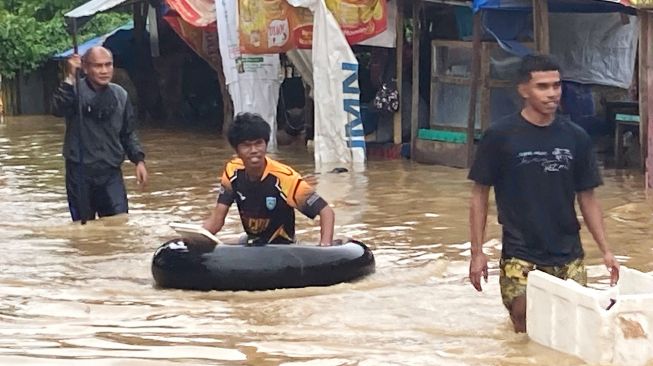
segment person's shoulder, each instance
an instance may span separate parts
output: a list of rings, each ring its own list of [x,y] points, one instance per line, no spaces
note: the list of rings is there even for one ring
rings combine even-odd
[[[301,178],[300,174],[294,169],[288,165],[283,163],[276,160],[270,159],[268,157],[268,162],[269,166],[268,171],[276,176],[282,177],[286,177]]]
[[[506,135],[510,135],[510,133],[514,131],[515,128],[519,128],[521,124],[519,118],[521,118],[518,113],[514,113],[503,117],[493,122],[483,133],[483,138],[497,138]]]
[[[122,97],[125,97],[125,99],[128,95],[127,91],[121,86],[119,84],[113,83],[109,83],[109,87],[113,92]]]
[[[228,178],[230,179],[235,175],[238,170],[240,170],[244,169],[244,164],[242,160],[240,158],[234,157],[226,162],[225,164],[224,171]]]
[[[504,116],[498,119],[491,124],[486,131],[496,132],[500,132],[509,130],[521,125],[521,121],[522,117],[521,118],[519,111],[511,114]]]
[[[273,176],[277,178],[280,187],[282,191],[286,196],[290,196],[293,190],[297,188],[302,178],[300,174],[290,166],[275,160],[269,159],[268,157],[268,165],[269,163],[268,173]]]

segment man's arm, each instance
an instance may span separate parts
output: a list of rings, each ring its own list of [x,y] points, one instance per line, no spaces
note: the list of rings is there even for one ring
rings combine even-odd
[[[213,234],[215,234],[221,230],[224,225],[225,219],[229,210],[229,206],[225,204],[221,203],[217,203],[213,209],[209,218],[207,218],[203,224],[203,228],[204,228]]]
[[[51,113],[57,117],[64,117],[76,114],[76,100],[74,88],[75,80],[75,74],[81,66],[81,57],[78,55],[72,55],[66,62],[66,66],[65,77],[53,94],[51,100]]]
[[[330,246],[333,241],[334,228],[335,220],[335,214],[332,208],[327,205],[321,209],[319,213],[320,219],[320,234],[321,232],[320,245],[323,246]]]
[[[603,215],[602,210],[593,189],[589,189],[577,193],[577,200],[581,210],[584,220],[598,247],[602,254],[604,263],[611,274],[611,285],[615,285],[618,281],[619,277],[619,264],[610,249],[606,238],[603,220]]]
[[[130,161],[131,161],[136,165],[135,172],[137,182],[142,189],[146,186],[148,179],[148,175],[144,160],[145,156],[139,140],[136,133],[136,119],[131,102],[127,98],[123,115],[123,125],[120,134],[120,141]]]
[[[482,275],[486,282],[488,277],[487,257],[483,252],[482,247],[484,240],[488,209],[488,205],[490,186],[474,183],[472,190],[472,194],[469,217],[470,221],[471,247],[471,256],[469,273],[469,277],[474,288],[479,291],[482,291],[481,280]]]
[[[120,132],[120,141],[130,161],[132,161],[136,166],[140,162],[144,161],[145,156],[136,132],[136,127],[137,123],[131,102],[127,98],[125,105],[125,109],[123,113],[123,125]]]

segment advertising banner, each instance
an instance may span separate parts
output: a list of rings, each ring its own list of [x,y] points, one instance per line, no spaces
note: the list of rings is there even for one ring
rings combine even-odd
[[[312,49],[314,94],[315,105],[314,156],[317,169],[321,170],[335,163],[342,163],[361,166],[365,161],[365,140],[360,111],[360,91],[358,83],[358,62],[333,15],[326,7],[323,0],[289,0],[293,5],[310,8],[314,15],[314,29],[313,36],[315,41]]]
[[[241,50],[245,53],[281,53],[296,48],[311,48],[313,43],[313,14],[308,8],[291,6],[286,0],[239,0],[239,29]],[[355,44],[375,36],[386,30],[387,26],[387,9],[386,0],[325,0],[326,6],[331,12],[342,30],[349,44]]]

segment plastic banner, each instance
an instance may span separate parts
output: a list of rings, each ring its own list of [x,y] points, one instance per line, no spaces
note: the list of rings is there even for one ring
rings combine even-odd
[[[240,45],[242,51],[248,53],[282,53],[294,48],[311,48],[313,43],[313,13],[305,7],[294,7],[285,0],[239,0],[239,23]],[[323,0],[342,30],[349,44],[355,44],[375,36],[386,30],[387,26],[387,13],[386,0]]]
[[[239,45],[238,30],[237,26],[238,14],[237,0],[215,0],[215,7],[219,39],[219,46],[223,64],[223,70],[230,95],[234,105],[234,113],[246,112],[257,113],[261,115],[271,127],[271,134],[268,146],[268,151],[275,151],[277,146],[276,139],[276,113],[280,84],[280,68],[279,55],[273,54],[250,55],[241,53]]]
[[[172,28],[184,41],[188,45],[214,69],[217,71],[219,66],[219,54],[217,33],[215,27],[198,28],[185,21],[182,17],[172,14],[170,14],[163,17]]]
[[[203,27],[215,22],[215,0],[166,0],[167,4],[177,12],[183,19],[197,27]]]
[[[357,164],[365,162],[365,141],[360,111],[358,79],[358,63],[338,23],[326,6],[323,0],[289,0],[291,5],[310,8],[314,15],[313,34],[314,41],[312,51],[315,110],[314,151],[316,167],[322,169],[333,163]]]
[[[635,66],[638,48],[639,22],[636,16],[628,16],[628,22],[624,22],[623,15],[616,13],[594,14],[583,14],[557,13],[555,17],[549,17],[550,27],[551,53],[557,57],[561,65],[563,79],[585,84],[595,84],[611,86],[627,89],[631,86],[636,71]]]

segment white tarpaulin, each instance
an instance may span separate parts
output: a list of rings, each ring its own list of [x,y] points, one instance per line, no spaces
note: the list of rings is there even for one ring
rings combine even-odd
[[[78,18],[92,16],[97,13],[106,11],[111,9],[126,2],[128,0],[92,0],[64,14],[65,18]]]
[[[313,90],[315,105],[315,123],[314,134],[316,166],[320,169],[331,163],[363,163],[365,159],[365,142],[362,122],[360,114],[360,93],[358,85],[358,63],[337,22],[322,0],[288,0],[289,5],[309,8],[314,14],[312,58],[313,62]]]
[[[632,16],[616,13],[599,13],[591,14],[569,13],[556,13],[549,17],[551,46],[551,53],[556,56],[561,64],[564,79],[581,83],[597,84],[620,87],[625,89],[629,88],[633,80],[637,50],[639,24],[636,16]]]
[[[275,151],[277,146],[276,139],[276,132],[277,128],[276,115],[280,84],[280,63],[278,54],[252,55],[241,54],[239,40],[237,24],[238,18],[238,0],[216,0],[217,27],[219,36],[219,44],[225,78],[234,106],[234,113],[248,112],[260,114],[270,125],[272,129],[267,151]]]

